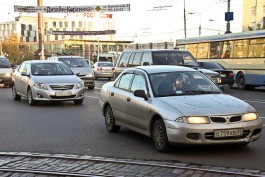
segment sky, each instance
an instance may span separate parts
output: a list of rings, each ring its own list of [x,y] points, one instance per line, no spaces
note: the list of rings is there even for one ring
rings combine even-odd
[[[123,4],[130,4],[130,11],[116,12],[113,13],[113,19],[115,20],[116,36],[122,40],[132,40],[136,43],[157,42],[174,41],[185,37],[184,26],[184,1],[185,1],[186,19],[186,37],[199,37],[199,26],[201,26],[201,36],[205,36],[223,34],[226,30],[225,12],[227,12],[227,0],[141,0],[89,0],[91,1],[85,0],[42,0],[44,6],[79,6],[100,5]],[[14,12],[14,5],[29,6],[37,6],[37,0],[29,0],[25,1],[19,0],[0,0],[1,9],[0,14],[0,22],[13,21],[15,16],[18,16],[18,12]],[[234,13],[234,20],[230,22],[230,28],[233,33],[240,32],[242,31],[242,18],[243,0],[231,0],[230,7],[230,11]],[[61,17],[66,14],[60,14],[52,14],[53,17],[56,16]],[[164,7],[162,10],[157,10],[159,6]],[[37,16],[34,13],[25,15]],[[44,14],[44,17],[51,15],[51,14]]]

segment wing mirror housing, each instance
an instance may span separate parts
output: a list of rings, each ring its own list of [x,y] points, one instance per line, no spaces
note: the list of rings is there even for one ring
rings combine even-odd
[[[144,90],[135,90],[134,92],[134,96],[140,97],[145,99],[145,101],[149,99],[148,98]]]

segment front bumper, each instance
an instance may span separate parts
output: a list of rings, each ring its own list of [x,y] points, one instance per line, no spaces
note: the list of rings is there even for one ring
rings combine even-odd
[[[223,124],[217,123],[213,124],[202,124],[198,125],[194,124],[178,123],[173,121],[169,121],[165,120],[165,124],[167,131],[168,139],[171,144],[175,144],[198,145],[203,145],[226,144],[230,144],[247,143],[259,139],[261,135],[262,127],[262,119],[257,120],[248,122],[244,122],[229,124]],[[218,130],[239,129],[243,128],[243,136],[237,137],[214,138],[214,130]]]
[[[12,84],[12,77],[10,76],[11,77],[4,76],[0,76],[0,84]]]
[[[50,89],[46,90],[40,89],[36,87],[32,87],[32,95],[34,100],[39,101],[72,101],[77,100],[84,99],[85,95],[84,97],[85,88],[84,87],[80,89],[62,90],[54,90]],[[59,92],[64,93],[71,93],[68,95],[69,94],[58,96],[55,94]]]
[[[95,85],[95,78],[94,77],[90,77],[80,76],[78,77],[83,81],[85,86],[88,87],[94,87]]]

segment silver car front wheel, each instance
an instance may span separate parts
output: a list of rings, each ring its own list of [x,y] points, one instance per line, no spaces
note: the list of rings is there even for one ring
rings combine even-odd
[[[27,93],[27,97],[28,103],[30,106],[34,106],[37,105],[37,101],[34,100],[32,96],[32,92],[31,89],[28,89]]]
[[[13,99],[17,101],[21,100],[21,96],[17,94],[16,88],[14,83],[13,85],[12,83],[12,93]]]
[[[162,119],[157,119],[153,125],[152,134],[153,143],[155,147],[155,149],[159,151],[160,152],[168,152],[170,149],[170,145],[168,141],[166,130],[164,123]]]

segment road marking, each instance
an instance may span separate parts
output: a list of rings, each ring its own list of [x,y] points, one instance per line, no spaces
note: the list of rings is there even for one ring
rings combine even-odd
[[[265,104],[265,102],[263,101],[257,101],[249,100],[245,100],[243,101],[249,102],[260,103]]]
[[[85,97],[93,98],[98,99],[100,98],[96,97],[85,95]]]

